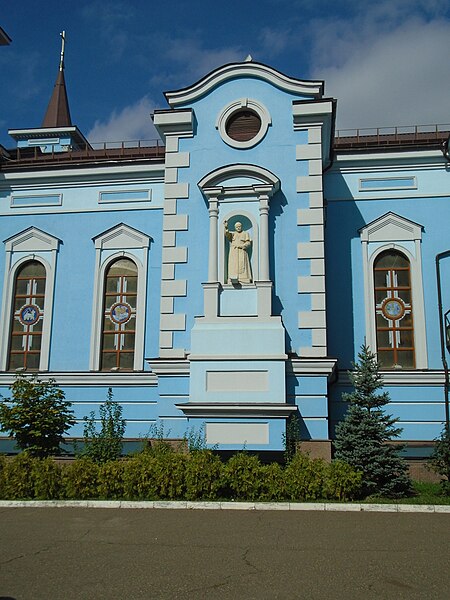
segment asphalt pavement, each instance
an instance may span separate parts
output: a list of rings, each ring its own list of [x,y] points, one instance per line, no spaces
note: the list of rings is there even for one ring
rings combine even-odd
[[[450,596],[450,518],[448,514],[425,514],[279,511],[143,510],[87,508],[0,508],[0,600],[47,600],[186,599],[199,600],[346,599],[385,600],[394,599],[447,600]]]

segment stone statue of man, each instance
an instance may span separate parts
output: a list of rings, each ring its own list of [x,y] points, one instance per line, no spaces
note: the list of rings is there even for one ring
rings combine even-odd
[[[252,283],[252,278],[251,267],[248,253],[252,242],[248,233],[242,230],[242,224],[236,221],[234,233],[228,230],[228,222],[224,221],[225,231],[225,237],[230,243],[228,261],[228,283],[233,283],[237,281],[240,283]]]

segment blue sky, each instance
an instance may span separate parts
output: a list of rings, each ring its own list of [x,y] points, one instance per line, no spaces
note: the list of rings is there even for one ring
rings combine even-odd
[[[72,120],[91,141],[150,139],[155,137],[149,114],[156,108],[166,108],[163,91],[187,86],[221,64],[243,60],[250,53],[255,60],[268,64],[293,77],[309,79],[324,79],[326,95],[338,98],[338,128],[347,128],[436,123],[450,123],[450,3],[445,0],[380,0],[376,2],[361,0],[247,0],[171,2],[148,0],[58,0],[8,2],[0,0],[0,24],[13,40],[10,46],[0,47],[0,75],[2,83],[0,98],[0,143],[8,147],[13,143],[7,134],[9,128],[40,127],[57,74],[60,48],[59,31],[66,30],[66,76]]]

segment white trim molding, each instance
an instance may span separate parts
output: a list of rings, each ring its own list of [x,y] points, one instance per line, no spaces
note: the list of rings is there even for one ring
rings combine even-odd
[[[258,144],[264,138],[271,123],[271,117],[266,107],[261,103],[253,99],[247,98],[241,98],[230,103],[225,106],[218,115],[215,126],[218,130],[223,141],[230,146],[239,149],[248,149]],[[260,128],[257,134],[249,140],[245,141],[238,141],[232,138],[228,135],[226,126],[229,119],[234,113],[238,113],[243,109],[247,109],[252,111],[257,114],[261,122]]]
[[[264,64],[249,61],[241,63],[232,63],[218,68],[210,73],[193,85],[186,88],[165,93],[166,98],[170,106],[175,107],[181,104],[193,102],[213,89],[229,80],[244,77],[259,79],[271,84],[286,92],[318,98],[322,97],[324,86],[324,81],[312,81],[295,79],[287,76],[280,72]]]
[[[298,410],[297,406],[284,403],[216,403],[200,403],[191,402],[187,403],[180,403],[175,405],[177,409],[181,410],[185,416],[189,417],[206,418],[243,418],[247,417],[262,418],[272,418],[285,419]]]
[[[377,352],[375,312],[373,265],[379,254],[386,250],[393,249],[405,254],[410,262],[411,274],[412,302],[414,318],[414,332],[415,360],[417,369],[428,369],[426,334],[421,253],[422,226],[392,212],[389,212],[360,229],[360,235],[362,244],[366,325],[366,342],[373,352]]]
[[[136,327],[134,361],[133,367],[136,372],[144,369],[144,346],[145,314],[147,283],[148,261],[148,253],[151,237],[131,227],[122,223],[93,238],[96,253],[95,264],[93,305],[91,336],[90,370],[98,371],[100,367],[100,357],[103,314],[103,302],[105,274],[110,265],[119,258],[128,258],[136,264],[138,271],[136,314]]]
[[[2,303],[2,315],[0,325],[0,370],[5,371],[7,367],[10,330],[15,279],[18,269],[28,261],[36,260],[44,266],[46,273],[45,298],[45,309],[42,332],[39,371],[47,371],[49,367],[50,344],[53,312],[53,305],[56,268],[56,260],[60,242],[59,239],[35,227],[31,227],[5,240],[6,259]]]

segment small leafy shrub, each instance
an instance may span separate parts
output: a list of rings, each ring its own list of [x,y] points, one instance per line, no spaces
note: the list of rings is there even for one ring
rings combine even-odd
[[[73,463],[65,467],[63,471],[63,483],[65,496],[69,499],[77,499],[81,500],[88,499],[94,499],[99,497],[99,484],[100,466],[91,459],[85,457],[81,457],[76,459]]]
[[[287,420],[286,425],[286,430],[282,437],[283,444],[285,449],[285,461],[286,463],[290,462],[296,453],[298,444],[301,440],[300,429],[300,423],[298,414],[291,414]]]
[[[98,494],[102,499],[115,500],[122,500],[125,496],[125,475],[128,465],[126,460],[117,460],[99,464],[98,474]]]
[[[261,479],[261,464],[257,456],[247,454],[246,452],[240,452],[231,457],[226,464],[224,468],[224,481],[230,497],[237,500],[247,500],[251,501],[259,498]]]
[[[83,433],[84,439],[84,448],[82,454],[97,463],[105,463],[109,461],[115,460],[120,457],[123,445],[123,437],[126,426],[126,422],[122,416],[123,409],[121,405],[113,400],[113,391],[109,387],[106,401],[99,407],[100,419],[100,430],[97,431],[95,412],[93,410],[88,417],[84,417],[85,424]]]
[[[41,381],[35,375],[28,377],[21,373],[16,376],[14,383],[9,387],[13,397],[0,400],[0,429],[13,436],[19,448],[28,452],[30,456],[43,457],[61,454],[60,445],[63,441],[63,436],[75,422],[73,412],[70,408],[71,403],[65,400],[65,393],[58,388],[55,380]]]
[[[197,450],[189,454],[185,463],[185,472],[186,500],[215,500],[220,496],[220,492],[223,486],[223,464],[219,457],[215,455],[209,450]]]
[[[52,458],[48,457],[44,459],[35,459],[32,466],[32,475],[34,486],[34,498],[44,500],[59,499],[63,493],[63,488],[62,469]]]
[[[33,466],[35,461],[29,453],[24,452],[14,457],[5,459],[3,469],[3,482],[2,497],[9,500],[24,499],[30,499],[34,498],[34,489]]]
[[[435,472],[441,476],[441,489],[443,494],[450,496],[450,428],[444,427],[441,436],[436,440],[436,444],[430,460],[430,466]]]
[[[260,470],[260,488],[258,500],[263,501],[271,501],[273,502],[285,500],[286,496],[286,487],[285,483],[284,470],[279,464],[274,462],[266,465],[261,465]]]
[[[157,494],[157,498],[165,500],[176,500],[185,498],[185,473],[186,455],[171,451],[169,452],[153,452],[153,474],[156,486]]]
[[[311,501],[323,498],[323,491],[326,468],[326,462],[322,459],[312,459],[306,454],[298,452],[287,465],[284,472],[285,476],[286,494],[289,499],[295,501]]]
[[[349,500],[357,497],[361,489],[362,475],[361,471],[357,471],[345,462],[338,460],[334,460],[330,463],[326,467],[323,492],[324,498],[341,501]]]

